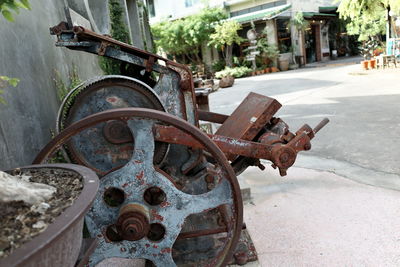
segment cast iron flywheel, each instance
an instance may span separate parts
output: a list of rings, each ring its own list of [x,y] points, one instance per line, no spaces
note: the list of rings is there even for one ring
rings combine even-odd
[[[194,126],[183,120],[167,113],[149,109],[139,108],[122,108],[97,113],[70,125],[51,141],[38,155],[33,163],[41,163],[62,145],[76,135],[96,125],[110,121],[119,121],[125,123],[134,137],[135,143],[131,159],[122,167],[109,173],[102,178],[100,188],[93,206],[86,216],[86,222],[91,236],[98,238],[98,246],[90,258],[89,265],[94,266],[107,258],[140,258],[150,260],[157,266],[172,266],[181,265],[182,258],[177,262],[178,258],[174,244],[182,237],[190,238],[190,234],[181,232],[186,220],[192,215],[217,210],[223,214],[223,231],[219,233],[213,257],[200,259],[192,261],[184,266],[225,266],[231,258],[240,236],[243,220],[243,207],[239,186],[235,175],[224,154],[210,138]],[[206,151],[214,157],[214,185],[208,192],[196,195],[185,193],[178,189],[170,175],[158,169],[153,162],[155,146],[153,127],[157,124],[172,126],[190,135],[204,146]],[[214,229],[201,229],[196,235],[208,235],[213,232],[219,232]],[[204,244],[196,244],[200,247]]]

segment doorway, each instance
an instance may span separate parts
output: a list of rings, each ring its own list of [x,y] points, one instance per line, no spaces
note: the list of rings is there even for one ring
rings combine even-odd
[[[321,60],[320,53],[320,25],[312,24],[311,23],[310,28],[306,29],[305,34],[305,45],[306,59],[306,63],[310,63],[314,62],[319,61]]]

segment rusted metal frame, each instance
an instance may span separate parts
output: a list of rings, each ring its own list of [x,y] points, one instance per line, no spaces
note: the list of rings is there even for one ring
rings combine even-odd
[[[227,232],[227,228],[225,227],[218,227],[220,228],[210,229],[198,230],[180,233],[178,237],[177,236],[178,241],[179,239],[183,239],[197,237],[209,235],[212,235],[221,233],[225,233]],[[246,229],[247,228],[245,223],[243,223],[242,230]]]
[[[141,66],[146,68],[146,64],[145,59],[136,56],[124,51],[122,51],[111,46],[107,46],[104,52],[103,56],[104,56],[120,60],[121,61]],[[101,51],[101,43],[94,41],[85,41],[77,42],[73,41],[58,41],[55,45],[61,47],[66,47],[73,50],[77,50],[87,52],[94,54],[99,54],[99,51]],[[167,74],[169,69],[156,63],[153,63],[152,69],[157,72]]]
[[[188,117],[188,113],[193,112],[193,121],[195,126],[199,127],[198,111],[196,107],[196,100],[195,91],[192,73],[190,69],[186,66],[169,60],[166,62],[166,66],[170,69],[178,73],[181,79],[179,84],[184,98],[183,104],[185,108],[186,117]],[[191,98],[191,102],[193,106],[188,108],[186,102],[188,97]]]
[[[214,135],[208,135],[213,142],[225,153],[240,155],[253,158],[259,158],[268,160],[272,158],[271,152],[272,150],[272,146],[250,141],[232,138],[224,136]],[[190,135],[183,132],[174,127],[158,125],[155,125],[154,130],[155,138],[157,141],[184,145],[196,148],[205,149],[200,143],[193,139]]]
[[[78,38],[79,39],[83,39],[99,41],[104,41],[122,48],[137,56],[147,59],[151,56],[155,58],[155,59],[159,59],[165,61],[169,61],[169,60],[160,56],[146,51],[125,43],[119,41],[107,36],[96,33],[90,30],[80,26],[73,26],[73,31]]]
[[[77,39],[68,32],[65,33],[60,33],[58,38],[63,41],[58,41],[56,45],[59,46],[64,46],[71,49],[83,51],[101,55],[119,60],[144,67],[147,70],[153,70],[162,74],[167,74],[172,71],[178,74],[181,78],[180,86],[182,91],[182,96],[179,98],[183,106],[182,109],[184,116],[187,120],[189,115],[193,116],[191,123],[199,127],[197,110],[195,106],[196,101],[194,91],[193,79],[189,68],[185,66],[150,53],[143,51],[132,46],[127,45],[118,41],[114,42],[111,38],[96,34],[90,34],[91,38],[85,35],[82,35],[86,38],[79,38],[80,34]],[[158,59],[166,61],[167,67],[155,63]],[[88,46],[88,43],[83,47],[80,45],[83,41],[78,41],[78,39],[83,39],[85,43],[89,41],[94,45]],[[102,43],[108,43],[106,49],[101,49]],[[192,105],[187,105],[186,98],[190,98]],[[122,50],[114,48],[113,45],[117,45],[124,49]],[[140,51],[137,53],[134,51]]]
[[[200,120],[217,123],[220,124],[224,123],[224,122],[229,116],[230,115],[226,115],[212,112],[202,110],[198,110],[198,116],[199,120]]]

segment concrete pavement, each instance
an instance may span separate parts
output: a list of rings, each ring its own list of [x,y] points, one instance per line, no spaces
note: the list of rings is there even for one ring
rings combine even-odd
[[[245,206],[244,219],[254,243],[259,257],[258,265],[263,267],[294,266],[320,267],[325,266],[333,267],[338,266],[369,266],[373,267],[386,266],[400,266],[400,192],[360,184],[331,173],[297,168],[292,169],[287,177],[282,178],[273,170],[269,169],[262,173],[254,168],[247,171],[241,178],[242,182],[252,188],[253,202]]]
[[[251,91],[276,98],[284,105],[277,114],[289,124],[292,130],[296,130],[305,123],[315,126],[323,117],[328,117],[331,122],[316,137],[312,143],[313,147],[311,151],[301,153],[295,166],[323,170],[332,171],[337,174],[369,184],[395,189],[400,189],[400,165],[398,161],[400,154],[398,137],[400,132],[400,85],[400,68],[383,70],[363,71],[360,65],[347,65],[345,66],[302,69],[274,74],[269,74],[236,80],[234,87],[219,90],[210,96],[211,111],[227,114],[231,113]]]
[[[250,91],[274,97],[284,105],[277,115],[282,118],[295,130],[305,123],[315,126],[324,116],[330,118],[331,123],[319,133],[312,143],[313,147],[311,151],[301,153],[294,167],[289,170],[288,176],[280,178],[276,170],[269,168],[263,172],[256,168],[250,168],[239,177],[242,187],[251,187],[253,202],[245,206],[245,221],[259,254],[259,262],[248,266],[400,266],[400,191],[400,166],[399,162],[400,154],[398,137],[400,132],[400,69],[365,71],[361,70],[361,65],[329,65],[319,68],[308,68],[235,80],[234,87],[220,90],[210,96],[211,111],[230,114]]]

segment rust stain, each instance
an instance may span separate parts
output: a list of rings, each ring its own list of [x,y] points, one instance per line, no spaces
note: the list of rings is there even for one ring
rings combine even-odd
[[[160,206],[164,208],[165,207],[171,206],[171,204],[169,202],[165,201],[161,203]]]
[[[151,214],[153,218],[157,220],[162,221],[164,220],[163,216],[159,215],[156,210],[151,210]]]
[[[114,103],[118,100],[114,97],[109,97],[105,99],[107,100],[106,101],[110,103]]]
[[[161,250],[161,253],[171,253],[171,248],[167,247],[169,248],[165,248]]]
[[[136,177],[138,180],[142,180],[144,175],[144,171],[143,170],[138,174],[137,173]]]

